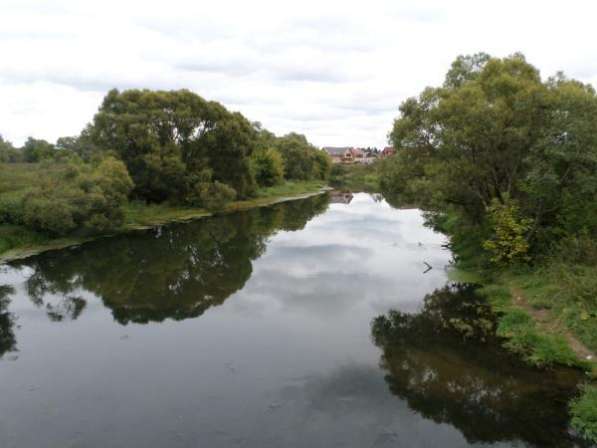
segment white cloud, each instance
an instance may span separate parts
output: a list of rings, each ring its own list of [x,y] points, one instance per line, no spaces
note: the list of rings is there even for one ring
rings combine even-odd
[[[0,133],[19,145],[28,135],[53,140],[60,136],[76,134],[90,121],[107,89],[141,87],[165,89],[190,88],[206,98],[218,100],[277,133],[300,131],[318,145],[369,145],[383,146],[400,102],[430,84],[438,84],[456,55],[484,51],[501,57],[520,50],[547,76],[561,70],[586,82],[597,83],[597,52],[593,22],[597,4],[578,0],[530,2],[507,0],[502,2],[387,0],[365,2],[306,0],[301,2],[263,1],[164,1],[2,0],[0,10]]]

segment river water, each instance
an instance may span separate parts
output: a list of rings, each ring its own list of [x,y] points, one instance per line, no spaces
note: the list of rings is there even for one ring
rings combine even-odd
[[[446,269],[451,259],[444,236],[424,226],[420,210],[393,208],[378,196],[359,194],[351,196],[323,196],[110,238],[0,266],[0,447],[361,447],[580,447],[568,433],[567,402],[574,393],[578,375],[570,371],[539,372],[525,367],[499,349],[491,334],[494,322],[472,286],[449,283]]]

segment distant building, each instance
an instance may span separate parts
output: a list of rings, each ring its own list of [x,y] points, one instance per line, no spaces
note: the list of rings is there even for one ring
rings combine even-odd
[[[365,158],[365,152],[363,149],[359,148],[351,148],[351,152],[353,157],[353,162],[356,163],[363,163],[363,159]]]
[[[349,147],[325,147],[321,148],[331,157],[333,163],[353,163],[354,157],[352,151],[353,148]]]
[[[375,162],[379,157],[379,153],[377,150],[370,148],[366,148],[368,149],[364,150],[365,156],[362,162],[364,164],[371,164]]]
[[[352,164],[354,163],[367,164],[373,163],[378,158],[381,153],[371,148],[343,147],[323,147],[322,149],[330,155],[333,163]]]
[[[385,158],[395,154],[395,148],[391,147],[385,147],[381,152],[381,158]]]

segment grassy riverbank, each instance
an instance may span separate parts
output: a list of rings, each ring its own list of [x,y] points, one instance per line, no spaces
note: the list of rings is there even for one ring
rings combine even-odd
[[[126,204],[124,211],[125,215],[125,222],[120,228],[110,234],[121,233],[137,229],[148,228],[173,222],[178,222],[201,218],[215,213],[230,212],[268,205],[287,200],[296,199],[322,191],[327,186],[321,181],[310,181],[296,182],[288,181],[280,185],[259,189],[255,197],[245,201],[235,201],[226,205],[221,211],[211,212],[201,208],[183,207],[166,204],[148,204],[134,201]],[[0,224],[0,262],[23,257],[48,250],[63,248],[98,238],[107,235],[96,235],[92,236],[76,235],[59,238],[53,238],[25,227],[6,224]]]
[[[548,369],[557,365],[563,365],[579,368],[586,372],[586,381],[579,391],[579,396],[570,405],[572,426],[590,441],[597,442],[597,334],[597,267],[553,260],[549,260],[532,267],[521,267],[499,270],[482,268],[469,253],[456,264],[467,269],[458,274],[464,280],[471,279],[482,284],[481,292],[488,300],[498,318],[497,334],[504,339],[504,347],[520,356],[535,367]],[[459,247],[467,254],[466,244],[455,247],[457,256]]]
[[[591,441],[597,442],[597,364],[595,356],[597,348],[597,310],[595,306],[597,271],[596,267],[582,267],[558,263],[554,263],[526,272],[505,271],[488,280],[482,290],[499,318],[498,335],[504,338],[504,346],[537,367],[549,367],[555,365],[564,365],[582,368],[587,374],[587,380],[579,392],[579,396],[570,405],[573,427]]]

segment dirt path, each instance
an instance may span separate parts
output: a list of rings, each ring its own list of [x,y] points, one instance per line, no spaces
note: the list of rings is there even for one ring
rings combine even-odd
[[[564,324],[554,317],[550,311],[546,309],[537,309],[531,306],[525,298],[524,295],[520,289],[513,287],[511,289],[512,296],[514,299],[513,304],[527,312],[536,321],[538,326],[547,332],[560,334],[565,337],[569,345],[576,355],[581,359],[591,361],[597,359],[596,354],[588,348],[567,329]]]

